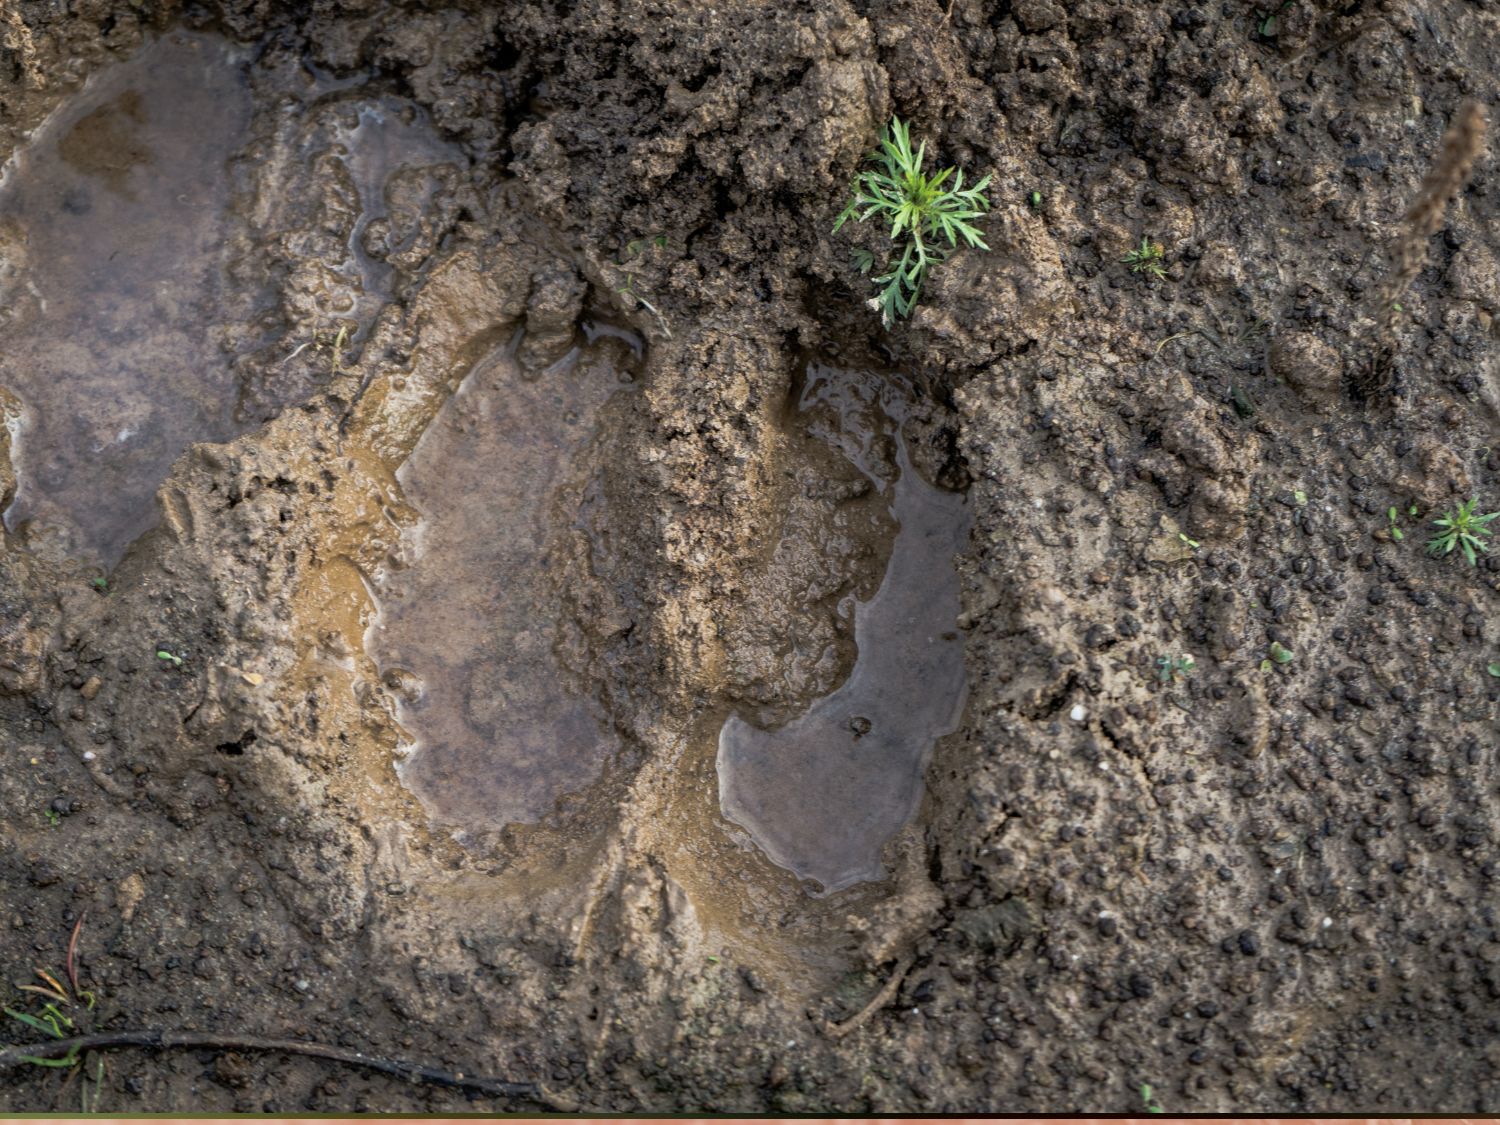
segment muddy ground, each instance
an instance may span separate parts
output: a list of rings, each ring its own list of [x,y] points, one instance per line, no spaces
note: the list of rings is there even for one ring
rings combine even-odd
[[[1500,507],[1496,159],[1485,151],[1403,305],[1394,364],[1372,380],[1374,297],[1400,220],[1461,101],[1495,102],[1496,11],[1458,1],[1206,5],[1047,0],[780,4],[110,3],[7,4],[0,140],[9,152],[86,81],[173,28],[238,43],[253,105],[202,333],[238,395],[234,412],[153,482],[155,526],[114,561],[40,521],[8,530],[0,555],[0,964],[13,987],[61,970],[79,917],[80,1030],[171,1028],[298,1037],[546,1086],[552,1108],[758,1112],[1138,1111],[1143,1082],[1169,1111],[1500,1111],[1497,741],[1500,558],[1427,557],[1428,520],[1463,498]],[[543,435],[585,378],[589,429],[557,464],[542,582],[524,595],[547,632],[523,638],[609,735],[609,760],[534,824],[483,821],[513,790],[473,760],[447,771],[469,810],[434,816],[396,776],[407,688],[369,639],[419,516],[397,473],[475,364],[503,361]],[[967,493],[972,529],[958,562],[969,687],[961,728],[937,744],[917,819],[886,848],[888,879],[825,895],[772,864],[718,813],[714,740],[730,713],[773,727],[839,687],[855,655],[841,604],[878,586],[893,529],[870,490],[900,442],[925,480]],[[24,1067],[0,1075],[6,1110],[229,1111],[538,1109],[284,1054],[246,1051],[113,1052],[97,1090],[70,1071]],[[849,256],[871,232],[831,234],[851,173],[895,112],[942,162],[993,175],[987,253],[961,253],[938,271],[910,323],[882,332]],[[819,363],[866,387],[901,387],[900,421],[797,409]],[[421,159],[363,166],[337,146],[386,115],[430,132]],[[6,309],[24,308],[30,232],[4,228]],[[1118,259],[1144,236],[1164,246],[1164,278],[1132,274]],[[839,434],[884,442],[869,473],[838,453]],[[94,393],[56,399],[85,421],[110,414]],[[36,407],[13,443],[24,493]],[[143,311],[101,318],[124,350]],[[103,472],[78,493],[109,509],[115,481]],[[1195,671],[1163,680],[1157,660],[1184,654]],[[845,1035],[829,1031],[882,994],[886,1000]],[[491,702],[482,675],[468,682],[475,715]]]

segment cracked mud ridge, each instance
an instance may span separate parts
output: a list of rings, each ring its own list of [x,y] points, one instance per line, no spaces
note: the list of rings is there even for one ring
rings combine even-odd
[[[0,952],[7,1007],[39,1020],[51,1001],[77,1034],[187,1033],[186,1047],[88,1052],[70,1066],[0,1068],[0,1105],[11,1111],[200,1112],[1141,1112],[1143,1085],[1167,1112],[1495,1112],[1500,1109],[1500,620],[1500,553],[1431,555],[1432,521],[1467,499],[1500,510],[1500,236],[1495,155],[1486,146],[1416,259],[1398,249],[1407,211],[1466,102],[1494,111],[1500,22],[1459,0],[1280,5],[955,0],[656,7],[634,3],[5,1],[0,20]],[[832,231],[856,170],[896,114],[938,167],[991,176],[984,240],[933,269],[911,318],[882,330],[854,251],[884,252],[873,226]],[[523,1085],[461,1089],[213,1037],[294,1040]],[[1121,260],[1144,240],[1160,246],[1160,277]],[[7,1015],[0,1053],[46,1029]],[[1392,270],[1422,264],[1391,307]]]

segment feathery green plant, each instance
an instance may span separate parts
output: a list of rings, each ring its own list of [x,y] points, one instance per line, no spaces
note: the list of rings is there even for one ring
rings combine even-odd
[[[1500,512],[1478,515],[1473,514],[1478,501],[1476,497],[1466,502],[1460,502],[1456,512],[1450,511],[1444,513],[1442,517],[1432,521],[1434,525],[1444,530],[1429,540],[1427,547],[1429,553],[1436,555],[1448,555],[1458,546],[1471,566],[1477,564],[1476,553],[1487,553],[1488,549],[1485,542],[1489,534],[1487,527],[1489,522],[1500,516]]]
[[[992,178],[988,175],[967,190],[963,185],[963,172],[951,167],[928,177],[923,172],[925,141],[913,153],[908,125],[895,116],[881,138],[879,150],[868,157],[877,167],[860,172],[855,178],[852,197],[834,225],[835,233],[851,218],[861,223],[875,216],[889,223],[893,250],[884,273],[872,279],[881,291],[874,301],[888,330],[897,318],[907,316],[915,306],[928,270],[961,244],[986,250],[990,249],[970,221],[982,217],[991,206],[984,192]],[[861,250],[856,256],[862,272],[868,273],[874,264],[874,256]],[[952,186],[944,188],[951,176]]]
[[[1165,278],[1166,274],[1162,261],[1164,256],[1164,247],[1143,235],[1140,246],[1127,252],[1120,260],[1122,264],[1127,264],[1132,272],[1145,273],[1154,278],[1159,279]]]

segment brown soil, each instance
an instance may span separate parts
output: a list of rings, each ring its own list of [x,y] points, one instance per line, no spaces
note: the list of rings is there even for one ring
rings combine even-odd
[[[859,1112],[1138,1111],[1143,1082],[1170,1112],[1500,1111],[1497,742],[1500,558],[1429,558],[1427,521],[1462,498],[1500,507],[1496,158],[1484,152],[1403,305],[1393,363],[1372,375],[1374,306],[1398,223],[1464,99],[1494,102],[1495,14],[1457,0],[1203,5],[1051,0],[678,5],[550,0],[513,11],[482,3],[13,1],[32,43],[0,50],[0,151],[9,152],[86,83],[173,26],[239,43],[254,111],[232,166],[231,222],[215,246],[198,359],[237,388],[233,425],[191,436],[156,492],[156,523],[97,585],[109,549],[12,520],[0,550],[0,959],[13,985],[62,968],[79,917],[80,1031],[169,1028],[298,1038],[548,1086],[555,1105],[615,1111]],[[549,690],[584,700],[616,752],[533,824],[437,823],[397,775],[407,682],[368,640],[382,581],[432,517],[398,475],[457,387],[500,354],[528,377],[527,410],[588,377],[588,435],[547,463],[546,584],[515,595],[540,614]],[[720,814],[714,756],[727,717],[783,724],[843,684],[856,657],[846,605],[874,594],[891,554],[892,517],[871,498],[874,421],[797,409],[807,372],[821,362],[910,389],[900,436],[926,481],[967,492],[972,529],[958,562],[969,686],[962,727],[935,747],[917,819],[886,848],[887,879],[821,895],[772,863]],[[895,111],[941,163],[993,174],[988,253],[961,253],[936,272],[912,321],[881,332],[849,253],[875,232],[830,234],[851,174]],[[272,1052],[205,1050],[111,1053],[99,1101],[107,1112],[536,1109]],[[140,373],[175,344],[132,336],[143,317],[185,314],[166,286],[153,311],[80,312],[76,335]],[[26,484],[39,390],[0,387],[0,507]],[[0,1105],[13,1112],[76,1109],[79,1075],[26,1066],[0,1074]],[[23,315],[44,232],[8,217],[0,233],[5,317]],[[149,159],[78,140],[79,163],[126,184]],[[1164,245],[1166,278],[1132,274],[1118,260],[1144,236]],[[470,667],[464,700],[484,724],[505,687]],[[844,1035],[828,1030],[862,1011],[897,973],[887,1001]],[[1156,661],[1185,653],[1196,671],[1163,680]],[[109,416],[93,399],[77,404],[80,434]],[[139,485],[99,472],[97,494]]]

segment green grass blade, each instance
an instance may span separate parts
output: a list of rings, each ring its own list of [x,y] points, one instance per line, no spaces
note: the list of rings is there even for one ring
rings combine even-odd
[[[7,1007],[3,1009],[4,1014],[41,1033],[56,1039],[66,1038],[64,1034],[55,1022],[45,1021],[29,1014]]]

